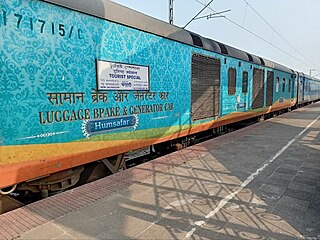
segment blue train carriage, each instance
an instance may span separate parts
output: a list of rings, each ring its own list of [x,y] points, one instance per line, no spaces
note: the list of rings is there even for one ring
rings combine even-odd
[[[154,19],[108,1],[59,1],[6,0],[1,2],[0,19],[0,50],[1,54],[0,105],[1,124],[0,135],[0,188],[29,181],[25,184],[20,184],[17,188],[38,191],[37,186],[45,189],[43,183],[50,180],[32,180],[63,171],[62,178],[63,184],[46,186],[52,190],[60,190],[76,183],[84,169],[81,165],[113,156],[119,156],[113,161],[102,160],[112,171],[116,171],[123,161],[123,153],[146,146],[152,145],[293,106],[296,98],[296,84],[294,71],[274,63]]]
[[[320,80],[310,76],[304,74],[304,73],[300,73],[298,74],[299,78],[298,83],[299,84],[298,95],[298,104],[301,106],[306,105],[304,104],[310,103],[316,101],[320,99]]]
[[[190,32],[192,39],[191,45],[199,47],[197,49],[191,48],[192,53],[191,68],[191,120],[192,126],[190,133],[198,132],[199,127],[203,130],[237,122],[243,120],[285,109],[289,109],[295,106],[297,102],[297,73],[290,69],[281,65],[212,40],[200,36]]]
[[[136,149],[179,137],[187,134],[190,127],[190,81],[191,47],[173,40],[177,38],[190,40],[191,36],[187,32],[108,1],[69,1],[65,3],[61,1],[37,1],[25,0],[21,1],[7,0],[1,2],[0,19],[0,48],[1,56],[0,105],[1,124],[0,135],[1,142],[0,167],[0,188],[24,182],[28,180],[28,184],[19,184],[18,189],[40,191],[34,188],[41,185],[45,189],[43,182],[50,182],[50,179],[30,181],[62,171],[59,176],[64,182],[61,186],[66,187],[77,182],[83,169],[78,166]],[[114,171],[121,166],[104,161]],[[58,190],[59,186],[50,185],[50,190]],[[66,169],[77,168],[71,171]]]

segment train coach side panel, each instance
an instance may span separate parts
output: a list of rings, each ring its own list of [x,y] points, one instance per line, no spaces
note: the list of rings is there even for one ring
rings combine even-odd
[[[320,99],[320,81],[317,79],[311,78],[308,76],[300,75],[299,78],[298,100],[299,105],[300,104],[303,104],[309,102],[315,101]]]
[[[77,12],[39,1],[28,1],[2,0],[0,11],[0,68],[1,72],[0,87],[0,113],[1,117],[0,140],[0,187],[61,170],[129,150],[176,137],[190,127],[190,78],[191,50],[189,46]],[[97,61],[106,62],[114,68],[110,77],[118,78],[122,74],[124,81],[118,90],[98,91],[97,75]],[[129,87],[134,82],[129,79],[137,79],[145,77],[141,84],[149,83],[148,92],[138,86],[135,90]]]
[[[274,89],[274,102],[273,107],[276,109],[281,109],[287,107],[292,107],[296,104],[297,100],[297,83],[298,81],[295,75],[288,73],[280,71],[275,70]]]
[[[270,111],[290,107],[292,98],[286,91],[273,96],[274,105],[266,107],[266,88],[256,89],[261,105],[254,109],[252,107],[255,96],[252,89],[254,68],[264,70],[262,85],[266,83],[268,68],[184,44],[135,29],[41,1],[33,0],[0,0],[0,114],[1,118],[0,139],[0,188],[77,166],[124,152],[195,133],[222,125],[261,115]],[[191,121],[191,81],[192,55],[196,53],[221,61],[219,108],[219,114],[213,117]],[[228,94],[228,68],[234,68],[236,73],[235,94]],[[248,72],[247,92],[243,92],[243,72]]]

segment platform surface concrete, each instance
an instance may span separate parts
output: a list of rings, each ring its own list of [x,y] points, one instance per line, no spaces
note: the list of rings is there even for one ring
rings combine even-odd
[[[71,210],[65,214],[58,214],[34,228],[20,233],[20,239],[294,239],[298,238],[313,239],[320,239],[320,102],[228,134],[190,147],[155,160],[152,164],[140,165],[136,167],[150,172],[154,166],[170,164],[170,159],[179,159],[179,161],[162,171],[154,171],[145,179],[135,181],[118,190],[115,183],[107,195],[103,196],[103,191],[111,185],[106,181],[102,188],[103,179],[95,185],[101,190],[92,192],[92,198],[88,197],[86,206]],[[114,178],[119,185],[131,178],[130,169],[121,173],[122,178],[117,179],[117,173]],[[74,199],[68,200],[69,206],[78,201]],[[99,198],[93,197],[101,193]],[[89,186],[86,191],[90,191]]]

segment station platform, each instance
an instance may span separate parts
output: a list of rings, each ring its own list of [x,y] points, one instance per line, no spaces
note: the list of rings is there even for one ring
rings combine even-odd
[[[288,239],[295,238],[320,239],[320,102],[313,104],[248,127],[187,148],[83,186],[37,202],[0,216],[0,239],[175,239]]]

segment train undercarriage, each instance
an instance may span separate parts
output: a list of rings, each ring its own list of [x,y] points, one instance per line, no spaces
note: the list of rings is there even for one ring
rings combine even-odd
[[[4,213],[41,199],[48,197],[84,184],[92,182],[99,179],[142,163],[171,152],[179,150],[197,143],[203,141],[213,138],[220,135],[225,134],[250,125],[292,110],[291,108],[287,108],[242,121],[222,126],[191,135],[172,140],[129,152],[117,155],[106,159],[102,159],[88,164],[63,171],[36,179],[31,180],[5,189],[0,189],[0,214]]]

